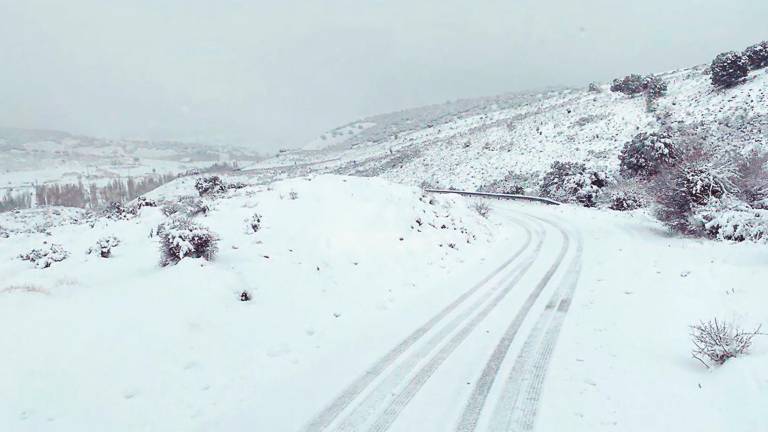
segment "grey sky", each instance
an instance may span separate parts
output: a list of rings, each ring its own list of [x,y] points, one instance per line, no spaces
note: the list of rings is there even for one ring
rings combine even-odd
[[[721,51],[740,48],[768,37],[768,0],[654,0],[634,1],[610,0],[273,0],[125,0],[0,0],[0,126],[51,128],[112,137],[220,139],[265,149],[299,145],[329,128],[368,115],[457,98],[488,95],[552,85],[579,85],[632,72],[655,72],[707,62]]]

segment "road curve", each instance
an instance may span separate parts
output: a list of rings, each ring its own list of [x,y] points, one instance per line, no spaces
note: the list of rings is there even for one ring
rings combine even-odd
[[[521,227],[526,234],[524,244],[501,265],[415,330],[356,379],[300,430],[306,432],[336,431],[341,432],[363,431],[386,432],[396,425],[398,430],[429,430],[428,424],[409,424],[417,407],[410,407],[424,387],[452,388],[442,381],[462,378],[436,373],[447,363],[460,364],[467,376],[476,375],[470,395],[456,395],[464,399],[464,406],[452,430],[458,432],[532,430],[548,365],[577,284],[580,269],[582,240],[557,222],[520,213],[509,219]],[[487,356],[479,353],[470,357],[459,349],[469,339],[482,337],[477,329],[481,323],[497,323],[506,316],[510,317],[499,331],[500,338]],[[430,403],[427,391],[416,405]],[[437,401],[428,408],[440,411]],[[410,416],[400,417],[405,410],[412,411]],[[432,426],[437,430],[448,430],[443,426]],[[547,237],[547,230],[558,234]]]

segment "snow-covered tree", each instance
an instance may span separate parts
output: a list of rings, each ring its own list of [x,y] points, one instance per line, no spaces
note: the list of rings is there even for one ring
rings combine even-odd
[[[610,88],[610,91],[631,95],[640,94],[644,92],[646,88],[646,78],[637,74],[633,74],[626,76],[622,79],[614,79]]]
[[[656,99],[665,95],[667,91],[668,87],[667,83],[661,78],[654,75],[650,75],[645,78],[644,83],[645,90],[646,94],[649,98]]]
[[[719,54],[713,61],[710,68],[712,85],[719,87],[731,87],[736,85],[742,81],[748,75],[750,67],[749,62],[746,56],[740,53],[731,51]]]
[[[678,152],[669,133],[663,132],[642,133],[638,134],[629,142],[624,145],[619,155],[621,174],[626,177],[651,177],[657,174],[664,167],[673,165],[678,156]]]
[[[201,197],[207,195],[221,193],[225,192],[227,188],[223,181],[219,176],[213,175],[214,176],[201,177],[196,180],[195,187]]]
[[[754,70],[759,69],[764,67],[768,67],[768,41],[763,41],[749,47],[745,50],[743,54],[747,59],[750,68]]]

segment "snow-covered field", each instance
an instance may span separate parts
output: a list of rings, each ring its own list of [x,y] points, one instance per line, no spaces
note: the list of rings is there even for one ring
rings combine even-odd
[[[165,218],[158,208],[143,208],[135,219],[117,221],[52,210],[2,215],[0,225],[14,228],[7,239],[0,236],[0,353],[0,431],[162,430],[291,431],[329,430],[430,431],[503,430],[506,425],[543,431],[648,430],[768,431],[768,417],[761,415],[768,404],[768,337],[756,337],[751,354],[708,370],[690,356],[689,325],[715,317],[735,321],[748,328],[768,323],[768,291],[758,282],[768,277],[764,246],[704,242],[672,237],[643,213],[619,213],[494,201],[488,220],[477,215],[472,200],[454,195],[426,196],[419,189],[368,178],[319,175],[233,190],[209,203],[213,210],[195,220],[220,235],[219,252],[214,261],[186,258],[176,266],[160,267],[157,237],[149,234]],[[15,257],[46,242],[61,244],[71,256],[43,270]],[[190,179],[179,179],[150,194],[150,198],[167,199],[196,193]],[[86,254],[99,238],[114,235],[122,241],[110,259]],[[247,222],[255,212],[262,216],[261,230],[250,234]],[[43,223],[48,228],[20,233],[19,224]],[[240,302],[243,290],[251,294],[251,301]]]

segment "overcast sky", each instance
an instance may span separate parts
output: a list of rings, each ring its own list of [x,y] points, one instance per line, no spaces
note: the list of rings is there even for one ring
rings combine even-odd
[[[109,137],[166,138],[201,140],[220,139],[272,151],[279,146],[298,146],[325,130],[368,115],[454,99],[557,85],[583,85],[592,80],[604,81],[630,72],[651,73],[707,62],[719,52],[743,47],[768,37],[768,0],[462,0],[110,0],[0,0],[0,126],[50,128]]]

